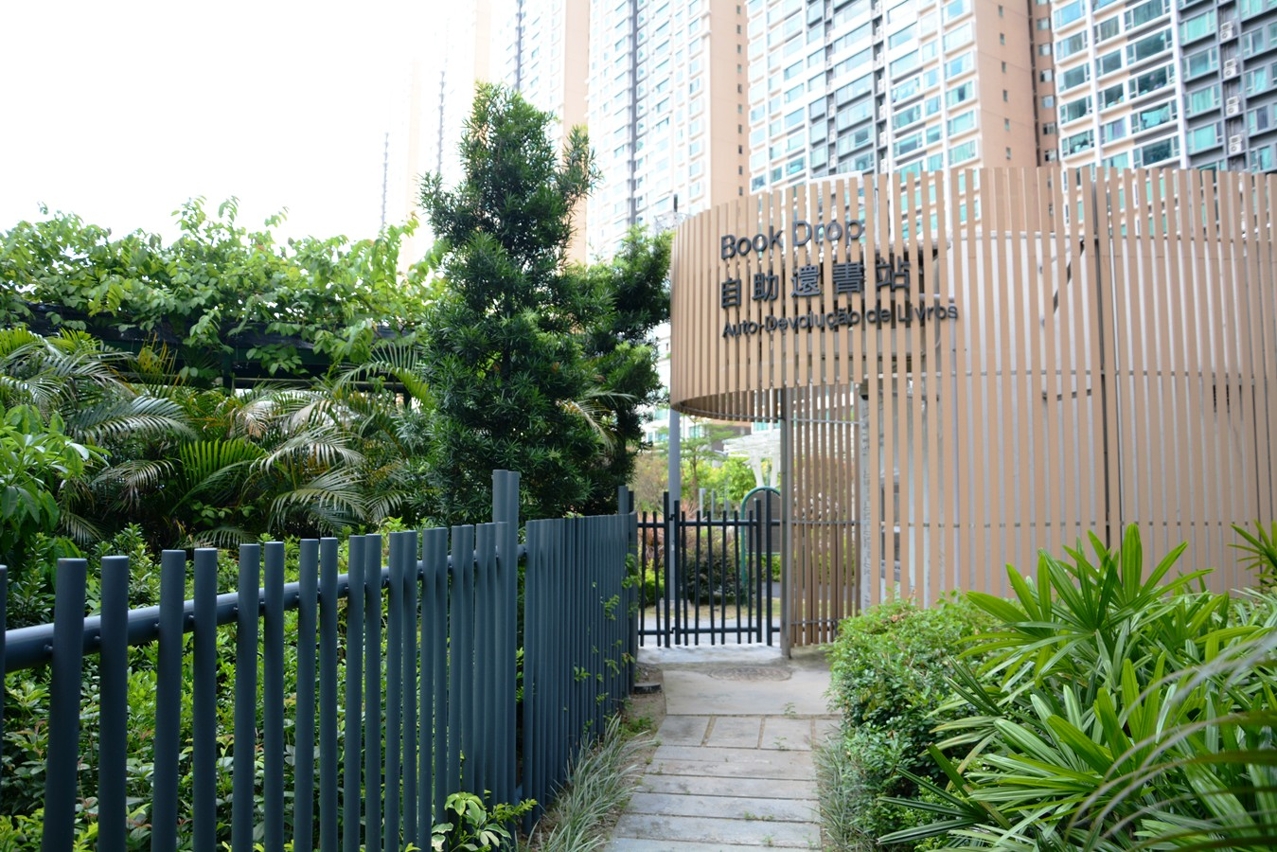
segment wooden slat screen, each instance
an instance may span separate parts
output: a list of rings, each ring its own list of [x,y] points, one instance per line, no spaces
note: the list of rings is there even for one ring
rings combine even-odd
[[[1231,525],[1273,520],[1276,413],[1267,380],[1277,373],[1277,258],[1270,242],[1275,182],[1265,175],[1169,170],[1041,169],[968,170],[918,175],[849,176],[738,200],[686,221],[678,230],[673,257],[672,402],[684,412],[728,419],[781,420],[790,435],[793,567],[789,624],[793,644],[828,641],[838,621],[858,607],[903,594],[928,603],[951,590],[977,588],[1004,595],[1007,562],[1031,572],[1040,548],[1059,555],[1092,532],[1114,543],[1125,525],[1139,523],[1150,555],[1189,541],[1182,568],[1215,567],[1211,582],[1219,590],[1249,585],[1252,579],[1238,561]]]

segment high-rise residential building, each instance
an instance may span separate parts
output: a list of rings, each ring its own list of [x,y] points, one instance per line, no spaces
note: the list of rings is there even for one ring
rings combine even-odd
[[[741,0],[490,0],[489,23],[458,30],[459,41],[471,33],[490,53],[491,76],[516,87],[534,104],[561,117],[561,129],[586,124],[602,177],[579,220],[575,258],[585,259],[584,233],[592,256],[609,256],[631,224],[663,225],[746,192],[776,189],[824,176],[871,171],[922,171],[986,165],[1093,164],[1126,167],[1173,165],[1270,171],[1277,156],[1277,0]],[[469,108],[451,85],[439,102]]]
[[[1055,145],[1045,133],[1042,147],[1068,165],[1095,162],[1121,168],[1164,165],[1268,171],[1274,167],[1277,94],[1272,88],[1277,52],[1277,3],[1253,0],[1234,3],[1215,0],[1146,0],[1092,4],[1075,0],[1034,7],[1037,54],[1052,61],[1039,72],[1041,110],[1045,128],[1059,135]]]
[[[586,103],[589,80],[591,1],[587,0],[497,0],[494,35],[499,56],[495,58],[493,78],[517,90],[534,106],[555,116],[557,136],[564,142],[573,127],[587,124]],[[586,261],[586,228],[589,212],[584,203],[574,214],[575,233],[568,255],[575,261]]]
[[[501,0],[495,37],[504,55],[497,77],[517,89],[533,104],[558,116],[563,133],[575,125],[587,126],[601,178],[585,209],[577,214],[578,240],[573,257],[598,256],[610,256],[632,224],[660,224],[676,213],[692,213],[745,191],[747,76],[745,45],[746,9],[738,0]]]
[[[602,178],[590,205],[590,247],[595,253],[610,254],[632,224],[661,226],[680,214],[693,213],[745,192],[747,151],[748,59],[745,48],[747,12],[743,0],[623,0],[595,3],[592,17],[588,124]]]
[[[977,0],[750,0],[750,191],[759,191],[841,172],[934,170],[952,166],[1033,165],[1037,162],[1027,8],[1024,2]]]

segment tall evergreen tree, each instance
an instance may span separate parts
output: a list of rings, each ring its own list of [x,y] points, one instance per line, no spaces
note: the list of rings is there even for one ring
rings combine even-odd
[[[575,404],[588,397],[592,383],[579,334],[598,305],[595,293],[566,267],[566,252],[572,233],[571,211],[587,194],[596,176],[584,130],[573,128],[560,158],[550,134],[552,116],[531,106],[517,93],[497,86],[480,85],[461,149],[464,175],[458,187],[445,191],[437,174],[423,179],[422,204],[433,230],[446,246],[443,268],[448,287],[428,318],[423,339],[427,377],[435,404],[431,457],[432,484],[440,522],[476,522],[489,517],[491,470],[498,467],[521,472],[523,517],[551,517],[586,507],[592,488],[590,469],[596,462],[600,439]]]

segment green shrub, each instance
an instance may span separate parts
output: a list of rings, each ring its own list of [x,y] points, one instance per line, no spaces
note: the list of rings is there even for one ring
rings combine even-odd
[[[954,598],[927,610],[906,599],[887,602],[843,621],[831,653],[830,706],[842,716],[841,735],[818,755],[823,821],[832,841],[841,849],[875,849],[877,836],[923,820],[915,808],[882,802],[883,795],[907,799],[917,798],[920,788],[905,773],[938,779],[943,777],[927,756],[926,747],[938,740],[932,731],[941,719],[935,715],[936,708],[951,695],[947,677],[954,667],[954,656],[967,638],[994,622],[964,598]],[[956,718],[962,711],[954,707],[947,718]]]
[[[1214,848],[1265,850],[1277,847],[1277,751],[1273,748],[1274,704],[1277,600],[1259,593],[1239,601],[1192,588],[1205,572],[1170,576],[1183,545],[1146,571],[1138,530],[1131,526],[1113,551],[1092,535],[1093,556],[1071,549],[1069,563],[1042,554],[1035,579],[1009,569],[1015,601],[972,593],[971,599],[1001,623],[980,641],[987,663],[956,668],[954,686],[970,710],[942,727],[952,737],[942,745],[966,749],[959,763],[932,747],[933,763],[945,775],[943,784],[917,775],[913,779],[936,800],[932,825],[889,833],[884,844],[946,835],[951,848],[1112,850]]]

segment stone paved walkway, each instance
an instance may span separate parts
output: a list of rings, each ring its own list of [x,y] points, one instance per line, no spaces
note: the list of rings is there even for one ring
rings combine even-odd
[[[612,852],[724,852],[763,848],[820,849],[815,777],[810,748],[837,724],[827,711],[825,695],[830,677],[823,656],[808,653],[786,661],[773,649],[729,648],[671,649],[640,656],[642,660],[662,667],[667,715],[658,732],[658,748],[606,849]]]

